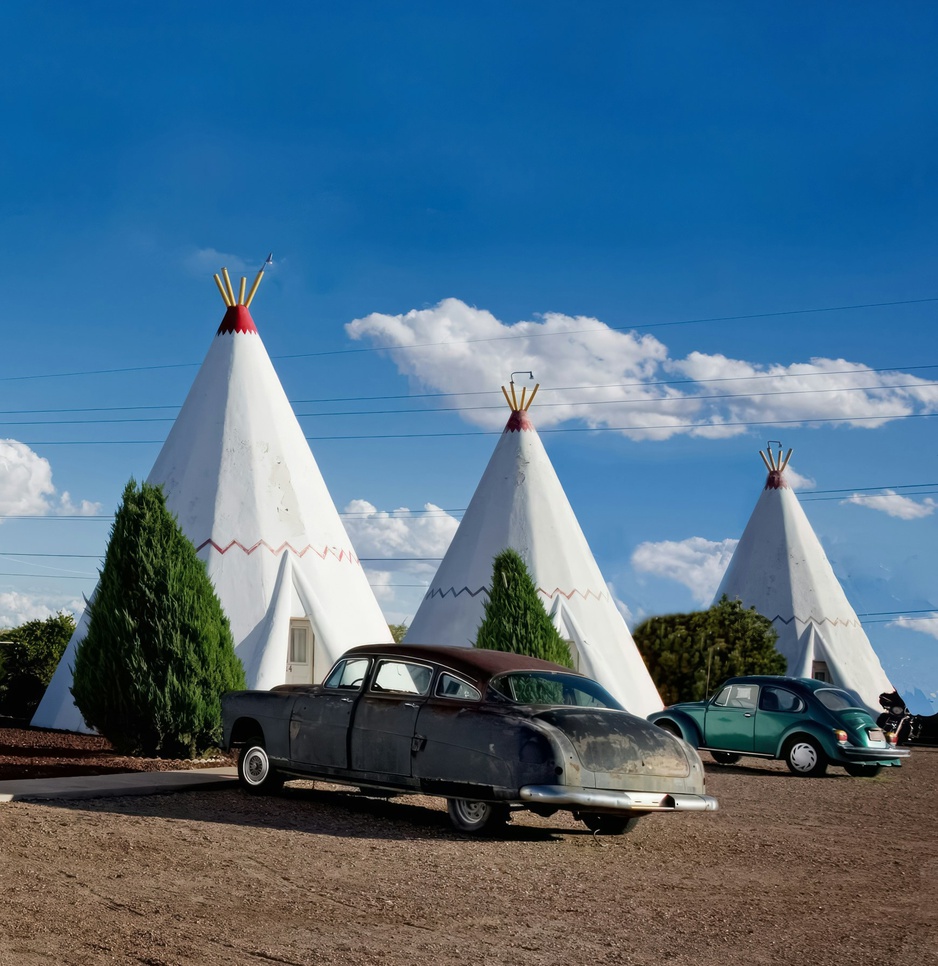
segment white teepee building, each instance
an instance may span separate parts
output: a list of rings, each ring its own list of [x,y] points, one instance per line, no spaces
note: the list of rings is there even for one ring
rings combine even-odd
[[[781,448],[776,456],[769,448],[768,455],[760,453],[768,471],[768,479],[718,589],[715,602],[723,596],[740,601],[771,620],[778,635],[777,648],[786,659],[790,676],[822,679],[857,693],[864,703],[879,713],[878,695],[892,687],[801,506],[784,475],[792,450],[783,458]]]
[[[518,401],[513,384],[509,401],[511,415],[462,520],[406,635],[406,643],[472,646],[481,623],[495,555],[510,547],[522,556],[554,625],[569,644],[576,668],[597,680],[631,712],[644,716],[662,707],[662,702],[621,614],[617,609],[553,467],[527,412],[538,386],[525,402],[525,389]]]
[[[246,300],[244,278],[236,300],[227,271],[215,279],[228,307],[211,346],[147,480],[163,485],[168,507],[201,556],[231,625],[237,653],[244,664],[248,688],[268,689],[281,683],[319,681],[342,652],[358,644],[391,642],[391,635],[314,458],[251,317],[249,306],[263,273],[262,268]],[[32,721],[35,726],[81,731],[84,724],[70,694],[75,649],[87,632],[87,607]]]

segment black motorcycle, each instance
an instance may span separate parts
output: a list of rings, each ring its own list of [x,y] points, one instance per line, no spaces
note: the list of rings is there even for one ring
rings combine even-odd
[[[896,744],[909,744],[915,741],[919,736],[922,726],[921,716],[910,713],[901,697],[895,691],[890,693],[884,693],[879,696],[879,703],[885,710],[877,718],[877,724],[885,733],[894,733],[897,737]]]

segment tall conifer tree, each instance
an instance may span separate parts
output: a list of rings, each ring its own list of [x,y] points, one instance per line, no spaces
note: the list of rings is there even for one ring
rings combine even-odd
[[[220,697],[223,692],[244,687],[244,670],[235,653],[229,625],[203,565],[167,507],[161,487],[143,483],[139,489],[132,478],[126,487],[115,518],[97,591],[90,604],[89,631],[76,652],[72,693],[86,723],[104,735],[121,753],[168,757],[194,757],[219,744],[221,737]]]
[[[555,628],[539,599],[537,590],[522,558],[515,550],[508,548],[494,558],[493,571],[488,600],[485,604],[483,620],[478,630],[475,647],[512,652],[550,661],[573,668],[569,647]]]

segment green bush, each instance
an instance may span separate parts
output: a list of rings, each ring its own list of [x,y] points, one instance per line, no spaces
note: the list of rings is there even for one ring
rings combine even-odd
[[[508,548],[494,558],[492,581],[485,607],[483,620],[477,632],[476,647],[517,653],[550,661],[571,668],[573,664],[569,648],[552,623],[540,600],[535,586],[521,556],[515,550]]]
[[[91,603],[88,633],[76,651],[72,693],[86,723],[108,738],[120,753],[175,758],[195,757],[217,746],[221,739],[220,694],[246,686],[243,668],[235,653],[229,625],[202,562],[167,508],[161,488],[145,483],[138,489],[131,478],[116,515],[97,591]]]
[[[75,629],[75,623],[72,615],[64,612],[42,620],[33,620],[9,631],[0,631],[0,708],[0,713],[19,718],[31,718],[37,707]]]
[[[728,677],[749,674],[785,674],[787,661],[776,649],[777,634],[769,620],[751,608],[744,608],[739,600],[729,600],[725,594],[718,603],[705,611],[649,618],[633,630],[633,637],[665,705],[683,701],[704,699]]]

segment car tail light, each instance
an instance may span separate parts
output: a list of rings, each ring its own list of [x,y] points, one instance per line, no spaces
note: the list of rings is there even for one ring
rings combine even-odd
[[[848,735],[846,731],[839,729],[835,729],[834,734],[835,740],[841,743],[846,743],[848,740]]]
[[[887,732],[885,735],[886,740],[891,744],[895,745],[898,741],[898,737],[897,733],[893,732]]]

